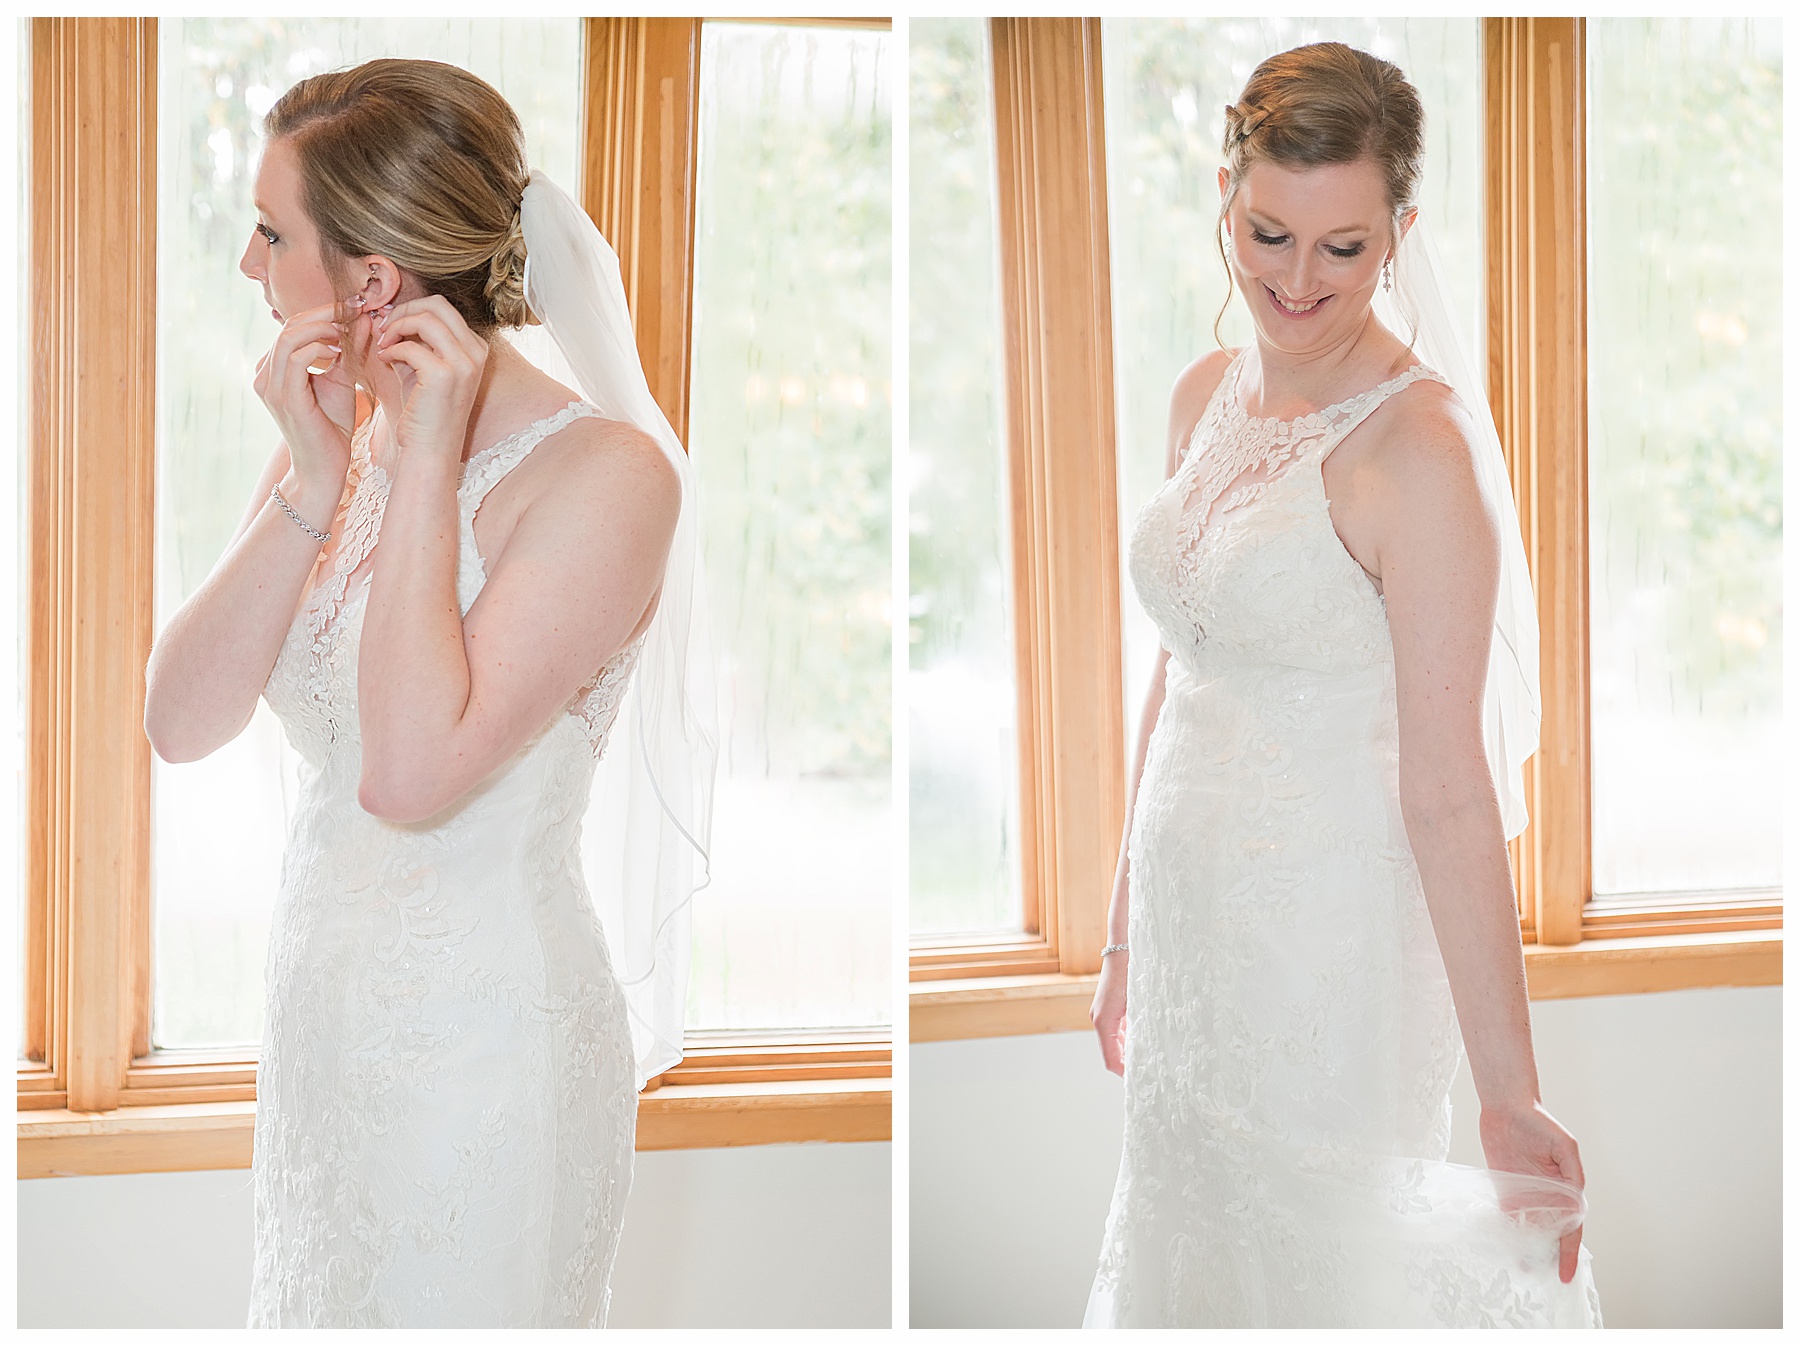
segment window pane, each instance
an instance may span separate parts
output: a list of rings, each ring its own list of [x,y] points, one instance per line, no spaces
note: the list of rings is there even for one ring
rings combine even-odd
[[[695,897],[689,1024],[698,1029],[781,1029],[890,1023],[891,609],[891,124],[886,31],[707,22],[702,35],[691,448],[699,480],[709,603],[721,698],[721,752],[713,830],[713,882]]]
[[[916,19],[910,35],[910,445],[910,873],[912,930],[922,935],[1021,929],[1023,922],[1018,864],[1019,775],[998,309],[992,73],[985,19]]]
[[[385,55],[453,61],[489,80],[509,98],[524,123],[534,165],[575,191],[579,29],[578,20],[310,20],[164,19],[159,23],[158,438],[156,601],[158,628],[211,571],[238,521],[279,434],[251,388],[255,364],[277,333],[257,286],[236,271],[254,216],[251,201],[262,114],[298,79]],[[262,1034],[262,967],[285,841],[286,746],[273,715],[262,704],[238,740],[200,762],[175,766],[156,762],[153,775],[154,1039],[163,1048],[255,1043]]]
[[[1478,21],[1471,19],[1353,19],[1109,20],[1103,34],[1110,237],[1112,250],[1121,545],[1130,537],[1132,520],[1163,480],[1169,392],[1180,369],[1216,346],[1212,325],[1226,294],[1225,270],[1216,248],[1223,114],[1261,59],[1307,42],[1340,40],[1398,64],[1419,91],[1426,112],[1427,164],[1421,199],[1456,303],[1467,324],[1469,355],[1480,359],[1481,269]],[[1159,640],[1134,595],[1123,563],[1126,721],[1134,731]],[[1236,296],[1218,328],[1227,347],[1253,340],[1250,319]]]
[[[1590,516],[1594,883],[1596,895],[1779,885],[1781,773],[1782,101],[1779,20],[1590,20],[1588,117]]]

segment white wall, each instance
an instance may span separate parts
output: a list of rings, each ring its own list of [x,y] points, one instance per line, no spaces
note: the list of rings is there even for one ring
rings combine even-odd
[[[1781,988],[1735,988],[1539,1002],[1533,1006],[1534,1036],[1545,1103],[1581,1142],[1591,1214],[1585,1231],[1606,1323],[1615,1327],[1779,1327],[1781,1317]],[[1094,1271],[1121,1148],[1121,1083],[1103,1070],[1090,1033],[917,1044],[911,1055],[911,1323],[915,1326],[1078,1326]],[[1453,1159],[1480,1164],[1476,1100],[1465,1069],[1456,1084]]]
[[[866,1142],[640,1153],[614,1278],[610,1326],[889,1326],[890,1313],[891,1145]],[[246,1319],[251,1269],[252,1215],[248,1171],[41,1179],[18,1182],[18,1326],[241,1327]]]

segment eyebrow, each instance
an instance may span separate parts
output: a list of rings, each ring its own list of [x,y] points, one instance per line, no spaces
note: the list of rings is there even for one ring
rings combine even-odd
[[[1265,223],[1282,232],[1288,232],[1287,227],[1270,214],[1248,207],[1246,213],[1253,223]],[[1325,232],[1320,237],[1327,237],[1335,235],[1354,232],[1371,231],[1373,227],[1365,224],[1352,224],[1334,228]]]

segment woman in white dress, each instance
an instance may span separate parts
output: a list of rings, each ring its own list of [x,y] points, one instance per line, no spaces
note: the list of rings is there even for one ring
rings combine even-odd
[[[304,763],[270,941],[254,1153],[255,1239],[251,1325],[577,1326],[602,1324],[631,1171],[638,1087],[678,1056],[678,957],[624,975],[583,879],[579,838],[591,782],[636,671],[630,759],[680,770],[681,734],[659,737],[658,715],[684,701],[695,570],[691,496],[683,454],[643,384],[612,252],[569,198],[529,169],[520,121],[493,87],[451,65],[386,59],[298,83],[268,113],[252,236],[241,263],[282,326],[254,382],[281,435],[233,541],[206,581],[170,620],[149,661],[146,732],[165,761],[193,761],[236,736],[265,696]],[[705,842],[705,734],[688,733],[693,779],[658,780],[670,826],[635,821],[637,891],[626,943],[656,952],[694,885],[685,845]],[[571,388],[527,361],[500,331],[542,321],[568,359]],[[657,1003],[627,1009],[627,980]]]
[[[1092,1015],[1107,1067],[1126,1078],[1125,1148],[1087,1318],[1088,1325],[1326,1326],[1598,1325],[1601,1316],[1579,1230],[1585,1211],[1578,1146],[1541,1103],[1506,840],[1525,825],[1518,769],[1537,744],[1536,629],[1518,529],[1492,424],[1476,385],[1449,387],[1453,344],[1415,206],[1424,146],[1420,99],[1397,67],[1339,43],[1284,52],[1259,66],[1226,116],[1220,216],[1228,273],[1251,311],[1255,344],[1199,358],[1178,377],[1171,400],[1167,481],[1135,520],[1129,573],[1165,645],[1144,707],[1133,796]],[[1486,1170],[1446,1163],[1459,1025],[1479,1098]],[[1375,312],[1390,290],[1416,329],[1396,334]]]

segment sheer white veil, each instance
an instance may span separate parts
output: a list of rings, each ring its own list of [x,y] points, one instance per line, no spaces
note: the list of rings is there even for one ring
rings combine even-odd
[[[1498,521],[1501,534],[1500,583],[1484,698],[1483,721],[1485,745],[1499,800],[1506,838],[1517,836],[1528,823],[1522,764],[1538,749],[1540,724],[1539,633],[1534,597],[1511,483],[1486,391],[1464,349],[1423,211],[1419,212],[1396,253],[1391,294],[1378,289],[1375,310],[1382,322],[1403,339],[1412,337],[1414,351],[1425,364],[1447,378],[1474,421],[1477,441],[1475,459],[1480,486]]]
[[[695,481],[687,454],[648,387],[638,352],[617,256],[583,209],[540,171],[533,171],[522,198],[521,221],[526,253],[526,299],[548,342],[528,327],[513,342],[527,358],[576,389],[608,417],[633,424],[655,439],[679,473],[682,499],[657,610],[597,774],[583,829],[583,862],[587,881],[628,1006],[639,1086],[681,1059],[689,964],[690,905],[693,893],[708,881],[711,805],[717,752],[716,705],[705,609]]]

